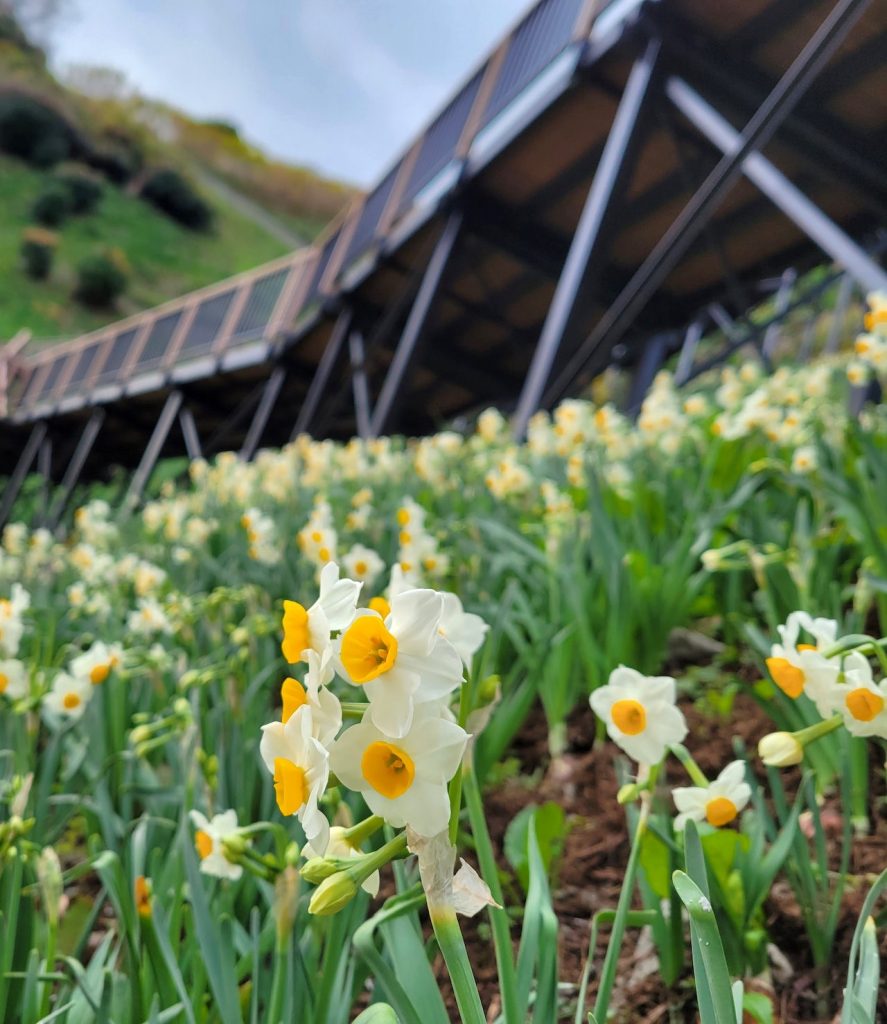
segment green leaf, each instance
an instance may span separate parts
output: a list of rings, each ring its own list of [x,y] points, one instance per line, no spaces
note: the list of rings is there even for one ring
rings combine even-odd
[[[378,1003],[369,1007],[365,1010],[354,1020],[353,1024],[400,1024],[399,1019],[392,1008],[388,1004]]]
[[[513,868],[525,893],[529,886],[529,829],[531,821],[535,820],[536,838],[540,856],[547,876],[550,877],[552,864],[557,860],[562,852],[567,832],[566,818],[562,806],[549,802],[541,806],[530,805],[522,809],[509,824],[504,839],[504,850],[506,858]]]
[[[668,848],[664,841],[650,830],[646,830],[641,840],[640,857],[640,865],[643,870],[647,882],[654,894],[661,899],[667,899],[671,891],[670,857]]]
[[[750,1015],[757,1024],[774,1024],[774,1013],[772,1000],[763,993],[745,991],[742,998],[742,1007],[746,1013]]]

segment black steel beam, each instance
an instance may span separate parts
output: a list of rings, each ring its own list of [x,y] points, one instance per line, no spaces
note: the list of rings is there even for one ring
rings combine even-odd
[[[47,425],[43,422],[38,422],[32,429],[30,435],[21,452],[12,473],[5,486],[0,504],[0,528],[6,525],[12,512],[16,499],[47,434]]]
[[[454,210],[449,215],[429,262],[375,406],[370,426],[370,436],[378,436],[390,428],[396,417],[396,401],[405,385],[432,307],[461,229],[463,217],[459,210]]]
[[[353,315],[351,306],[345,306],[339,313],[330,337],[318,363],[316,371],[296,420],[290,440],[309,430],[329,381],[336,361],[342,349],[351,326]]]
[[[253,459],[257,450],[275,403],[278,397],[286,375],[285,369],[281,366],[276,366],[272,372],[262,390],[261,396],[240,451],[240,458],[247,463]]]
[[[82,471],[105,419],[105,411],[99,408],[93,411],[77,443],[62,480],[60,492],[56,493],[54,500],[43,521],[43,525],[51,531],[56,531]]]
[[[545,405],[550,405],[564,395],[582,374],[594,353],[603,345],[612,348],[622,337],[630,323],[689,249],[716,208],[742,172],[742,165],[748,154],[767,143],[841,44],[871,0],[839,0],[836,5],[746,125],[737,148],[723,157],[626,286],[586,340],[582,343],[544,396]]]
[[[649,43],[631,71],[595,174],[539,338],[514,416],[513,428],[517,437],[523,437],[530,418],[537,409],[560,347],[566,336],[575,329],[577,317],[577,300],[582,292],[584,305],[595,290],[595,276],[604,257],[605,235],[608,222],[612,223],[613,208],[620,191],[624,192],[630,177],[629,167],[638,147],[644,113],[659,58],[660,44],[655,40]]]
[[[742,172],[788,217],[836,262],[844,267],[867,291],[887,291],[887,275],[872,258],[828,217],[759,152],[749,152],[741,163]],[[718,112],[681,79],[674,77],[666,83],[666,93],[673,104],[705,137],[728,157],[740,146],[741,136]]]
[[[168,396],[137,468],[133,475],[125,496],[121,513],[126,516],[134,509],[140,500],[169,434],[170,429],[177,416],[184,397],[180,391],[173,391]]]
[[[179,420],[188,456],[191,461],[202,458],[202,451],[200,439],[193,413],[187,405],[183,405],[179,412]]]
[[[370,437],[371,412],[370,401],[366,370],[363,334],[358,330],[352,330],[349,335],[349,354],[356,424],[358,435],[362,438]]]

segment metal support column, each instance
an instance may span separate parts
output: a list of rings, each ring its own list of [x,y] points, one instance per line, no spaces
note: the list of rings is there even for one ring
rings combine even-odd
[[[836,299],[829,333],[823,349],[823,354],[829,355],[837,351],[839,346],[842,332],[845,326],[846,316],[854,290],[855,282],[849,274],[845,274],[842,278]]]
[[[16,499],[46,436],[47,432],[47,425],[43,422],[35,424],[3,491],[2,500],[0,500],[0,529],[7,524]]]
[[[319,361],[304,401],[298,415],[295,426],[290,437],[291,442],[299,435],[307,431],[316,413],[350,328],[353,317],[353,313],[350,307],[345,307],[339,314],[330,337]]]
[[[574,321],[578,295],[588,290],[592,259],[601,241],[608,213],[612,211],[616,190],[625,187],[627,176],[626,169],[637,142],[638,128],[658,59],[660,43],[652,40],[634,65],[630,74],[596,171],[539,338],[514,416],[513,429],[518,439],[524,435],[530,418],[538,408],[560,346]]]
[[[95,409],[83,430],[62,480],[60,492],[56,494],[52,506],[48,511],[42,524],[51,531],[56,530],[63,515],[80,475],[105,419],[105,410]]]
[[[759,152],[749,152],[742,160],[742,171],[775,205],[868,291],[887,291],[887,274],[879,265]],[[728,157],[739,149],[742,137],[722,116],[683,81],[672,77],[666,85],[666,92],[670,100],[705,137]]]
[[[363,335],[359,330],[352,330],[349,335],[349,350],[352,378],[353,395],[358,436],[362,438],[370,437],[371,408],[369,391],[365,363],[365,351]]]
[[[183,405],[179,412],[179,422],[181,427],[187,453],[190,460],[202,459],[202,451],[200,439],[193,414],[189,407]]]
[[[240,457],[243,461],[250,462],[254,457],[276,401],[278,397],[286,375],[285,369],[278,365],[271,374],[264,388],[240,452]]]
[[[627,403],[627,414],[633,417],[637,416],[656,375],[663,365],[669,348],[676,338],[675,332],[670,331],[656,334],[646,342],[639,361],[632,378]]]
[[[550,405],[563,395],[583,372],[599,348],[605,345],[611,348],[620,340],[629,324],[691,247],[714,210],[741,173],[743,161],[754,148],[764,146],[795,107],[821,70],[835,53],[871,0],[840,0],[832,10],[744,128],[738,146],[719,162],[574,355],[545,394],[543,404]]]
[[[761,346],[764,357],[771,358],[781,336],[783,322],[790,304],[792,292],[797,279],[797,271],[793,268],[787,268],[781,276],[780,283],[775,298],[775,313],[778,318],[766,331]]]
[[[123,511],[124,515],[131,511],[139,502],[169,434],[170,429],[178,414],[184,398],[180,391],[172,391],[167,398],[139,464],[132,478],[124,500]]]
[[[420,286],[396,349],[374,409],[369,428],[369,436],[378,436],[390,427],[394,417],[396,399],[405,381],[426,325],[434,300],[438,293],[445,269],[449,261],[461,228],[463,218],[461,212],[457,210],[451,212],[427,266]]]
[[[48,434],[43,440],[38,451],[37,464],[37,471],[41,479],[41,494],[39,508],[46,508],[49,504],[52,486],[53,439]],[[39,513],[34,522],[39,523]]]
[[[698,344],[702,337],[704,328],[704,318],[696,318],[687,328],[680,352],[674,378],[675,385],[680,386],[689,378]]]

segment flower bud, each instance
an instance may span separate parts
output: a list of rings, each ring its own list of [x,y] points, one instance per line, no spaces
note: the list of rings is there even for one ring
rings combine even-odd
[[[793,734],[788,732],[776,732],[764,736],[758,746],[758,753],[764,764],[768,766],[784,768],[799,764],[803,759],[804,753],[803,746]]]
[[[309,913],[321,916],[333,915],[345,907],[356,895],[358,891],[358,886],[350,871],[338,871],[321,882],[313,895],[309,904]]]
[[[58,856],[54,848],[47,846],[41,852],[36,863],[36,869],[41,895],[41,899],[48,923],[54,928],[57,924],[59,919],[63,894],[63,884],[62,871]]]
[[[301,876],[311,884],[318,884],[342,870],[341,864],[334,858],[313,857],[304,863],[301,869]]]
[[[274,910],[278,939],[282,942],[291,931],[296,917],[298,908],[299,874],[294,867],[288,865],[278,876],[275,882],[275,895]]]

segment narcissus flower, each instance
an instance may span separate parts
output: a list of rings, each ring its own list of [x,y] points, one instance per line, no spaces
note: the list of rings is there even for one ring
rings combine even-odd
[[[190,817],[196,829],[194,840],[196,849],[201,860],[200,867],[201,872],[211,876],[236,880],[242,876],[242,865],[232,863],[225,857],[223,845],[224,840],[239,833],[236,810],[230,810],[214,815],[212,819],[208,819],[199,811],[191,810]]]
[[[376,580],[385,568],[385,563],[376,551],[361,544],[355,544],[342,558],[343,567],[350,578],[370,585]]]
[[[470,667],[473,656],[482,645],[489,626],[479,615],[465,612],[459,598],[453,593],[441,592],[443,608],[438,630],[455,648],[466,667]]]
[[[331,748],[330,757],[331,768],[346,786],[361,793],[370,809],[396,828],[408,825],[421,836],[431,837],[445,829],[449,823],[450,805],[447,784],[459,768],[468,737],[461,727],[441,714],[438,707],[425,705],[418,708],[409,731],[400,737],[384,733],[366,715],[362,722],[346,730]]]
[[[338,566],[332,561],[323,566],[320,576],[320,592],[317,601],[308,609],[295,601],[284,601],[282,653],[288,662],[294,664],[303,660],[305,650],[312,650],[321,653],[330,647],[330,632],[344,629],[353,619],[359,594],[362,584],[346,578],[340,579]]]
[[[87,678],[92,685],[99,685],[107,679],[113,669],[118,666],[121,660],[121,651],[118,645],[108,646],[101,642],[96,642],[86,651],[72,660],[70,664],[71,675]]]
[[[0,660],[0,697],[4,696],[10,700],[17,700],[26,696],[29,688],[28,681],[28,673],[23,662],[11,659]]]
[[[591,709],[605,722],[609,736],[633,759],[643,764],[658,764],[665,756],[668,745],[682,742],[688,731],[683,714],[676,706],[675,680],[670,677],[648,677],[627,666],[620,666],[611,673],[607,685],[597,689],[590,697]]]
[[[369,716],[375,727],[394,737],[403,736],[410,730],[415,706],[443,698],[459,686],[463,677],[462,661],[456,650],[438,631],[444,603],[437,591],[424,590],[405,590],[392,597],[390,614],[383,620],[380,615],[368,609],[361,609],[336,642],[335,649],[337,672],[351,684],[362,687],[370,703]]]
[[[329,823],[319,808],[319,801],[326,788],[329,775],[329,757],[326,749],[313,735],[313,722],[311,708],[305,704],[294,711],[285,723],[273,722],[262,727],[260,754],[273,779],[278,808],[284,816],[297,815],[308,840],[316,851],[325,852],[329,835]]]
[[[887,678],[875,683],[869,661],[860,652],[851,652],[844,660],[844,682],[833,686],[829,695],[830,710],[841,714],[846,728],[853,735],[859,737],[870,737],[875,736],[887,739]]]
[[[721,827],[733,821],[748,803],[752,791],[745,779],[745,762],[737,760],[728,765],[709,786],[678,787],[672,790],[675,805],[679,813],[674,823],[677,830],[683,830],[687,820],[704,821],[715,827]]]
[[[58,715],[75,719],[81,717],[92,695],[93,687],[88,678],[71,676],[67,673],[61,672],[55,678],[52,688],[43,698],[43,702],[47,709]]]
[[[839,676],[840,666],[837,661],[824,658],[820,652],[833,644],[837,633],[836,621],[820,618],[814,619],[802,610],[790,614],[784,626],[778,627],[782,643],[772,645],[770,657],[766,659],[766,664],[772,678],[783,692],[794,700],[804,693],[817,704],[817,708],[825,718],[829,713],[825,707],[826,695]],[[815,643],[798,643],[800,632],[802,628],[814,639]]]
[[[321,655],[311,649],[307,653],[309,667],[303,684],[293,677],[286,677],[281,689],[282,707],[281,721],[284,725],[301,706],[309,706],[312,713],[312,727],[314,738],[326,747],[333,741],[342,724],[342,713],[340,701],[326,686],[333,674],[330,662],[330,651],[326,651]]]

